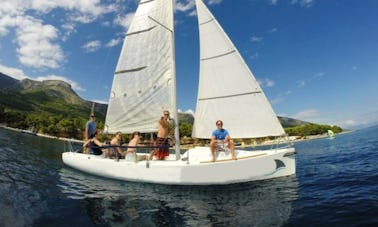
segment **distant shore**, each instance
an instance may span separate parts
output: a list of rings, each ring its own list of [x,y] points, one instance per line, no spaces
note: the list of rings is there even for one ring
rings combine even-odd
[[[67,138],[54,136],[40,133],[35,133],[31,131],[9,127],[8,126],[0,125],[0,127],[5,129],[22,133],[31,134],[32,134],[36,136],[47,138],[73,142],[78,143],[83,143],[83,141],[81,140],[76,139],[72,138]],[[326,134],[322,134],[318,135],[312,135],[303,137],[299,136],[290,136],[288,141],[285,143],[290,142],[295,143],[303,141],[307,141],[316,139],[320,139],[328,137],[328,135]],[[239,147],[252,147],[261,146],[272,145],[276,143],[276,141],[274,140],[268,140],[258,144],[241,144],[236,146]],[[199,145],[198,144],[184,144],[180,145],[180,149],[185,150],[192,148]],[[336,136],[338,135],[353,132],[351,131],[344,131],[342,132],[334,135]]]

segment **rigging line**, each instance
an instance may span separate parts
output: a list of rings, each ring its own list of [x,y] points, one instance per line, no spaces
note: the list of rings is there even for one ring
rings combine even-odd
[[[202,58],[201,61],[209,60],[212,59],[222,57],[233,53],[237,51],[236,50],[232,50],[228,52],[226,52],[226,53],[214,56],[205,58]]]
[[[146,66],[141,67],[132,69],[130,69],[117,71],[113,74],[117,74],[126,73],[140,71],[148,67]]]
[[[162,24],[158,21],[150,16],[147,17],[149,18],[155,22],[163,27],[167,30],[171,32],[172,33],[174,32],[169,28],[166,26]]]
[[[253,94],[262,93],[261,91],[253,91],[255,92],[251,92],[238,94],[223,96],[212,97],[208,98],[199,98],[198,101],[210,100],[215,99],[219,99],[232,97],[241,96]]]

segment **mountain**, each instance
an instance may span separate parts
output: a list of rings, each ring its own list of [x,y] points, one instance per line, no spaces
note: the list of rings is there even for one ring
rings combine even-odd
[[[82,116],[87,118],[91,111],[92,103],[83,99],[75,93],[71,87],[71,85],[63,81],[57,80],[36,81],[28,79],[18,80],[12,78],[4,74],[0,73],[0,104],[5,110],[9,110],[21,112],[48,113],[46,114],[69,116]],[[100,118],[104,119],[106,113],[107,105],[95,103],[95,112]]]
[[[0,104],[4,109],[29,113],[45,113],[49,115],[60,115],[87,118],[91,111],[92,103],[83,99],[72,89],[71,85],[63,81],[57,80],[36,81],[28,79],[18,80],[12,78],[0,72]],[[278,117],[283,127],[291,127],[308,124],[310,122],[301,121],[296,119],[284,117]],[[95,112],[99,120],[104,121],[108,105],[96,103],[95,106]],[[178,115],[180,123],[194,124],[194,115],[187,113],[179,113]]]
[[[0,72],[0,89],[7,88],[5,87],[10,87],[18,83],[18,80],[15,79],[4,74]]]
[[[310,124],[310,122],[302,121],[297,119],[285,117],[278,116],[278,118],[282,126],[282,127],[286,128],[288,127],[292,127],[304,125]]]

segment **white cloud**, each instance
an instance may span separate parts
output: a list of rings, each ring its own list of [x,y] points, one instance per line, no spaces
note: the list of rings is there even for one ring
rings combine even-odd
[[[311,7],[314,3],[316,1],[312,0],[291,0],[290,4],[295,5],[295,4],[299,4],[301,6],[305,8],[307,8]]]
[[[194,116],[194,111],[191,109],[190,109],[183,111],[180,109],[178,109],[178,113],[183,113],[192,114],[190,115]]]
[[[83,49],[87,52],[94,52],[98,50],[100,47],[101,49],[101,41],[97,40],[93,40],[95,41],[91,41],[83,45],[82,46]]]
[[[181,11],[182,12],[186,12],[191,11],[195,9],[195,1],[190,1],[186,0],[185,2],[177,2],[175,6],[175,10]]]
[[[75,23],[89,23],[106,13],[114,11],[118,8],[114,4],[106,5],[101,5],[101,0],[77,0],[73,1],[61,0],[31,0],[27,1],[21,0],[2,0],[0,6],[0,36],[8,35],[13,30],[15,35],[14,42],[16,45],[17,56],[21,64],[28,67],[44,70],[50,68],[59,68],[65,61],[65,56],[59,41],[66,41],[70,35],[75,31]],[[49,16],[54,17],[55,15],[54,9],[61,9],[65,10],[65,16],[58,19],[63,23],[61,31],[56,27],[51,24],[46,24],[43,19]]]
[[[212,5],[219,4],[224,0],[208,0],[209,5]]]
[[[306,110],[299,112],[294,115],[294,118],[302,120],[309,120],[314,118],[318,116],[319,114],[318,110],[314,109],[310,109]]]
[[[253,53],[255,54],[249,56],[250,59],[257,59],[259,57],[259,53],[257,52]]]
[[[341,120],[338,121],[337,124],[344,128],[357,128],[370,126],[378,124],[378,110],[376,110],[369,112],[365,113],[357,114],[348,118]]]
[[[271,0],[270,3],[272,5],[277,5],[278,1],[279,0]]]
[[[117,45],[122,42],[122,39],[118,38],[119,39],[112,39],[107,43],[104,45],[107,47],[112,47]]]
[[[9,76],[15,79],[20,80],[28,78],[24,73],[23,70],[15,68],[5,66],[0,64],[0,72]]]
[[[38,68],[58,68],[61,62],[63,62],[64,58],[63,52],[58,44],[54,43],[58,36],[58,30],[54,26],[48,25],[44,25],[37,20],[29,18],[27,19],[24,18],[16,32],[18,47],[16,50],[18,54],[19,60],[22,64],[29,67]]]
[[[259,80],[258,81],[260,85],[260,86],[265,87],[273,87],[275,84],[276,83],[272,80],[268,78],[263,78],[265,79]]]
[[[277,28],[273,28],[268,32],[273,33],[278,31],[278,29]]]
[[[302,87],[306,86],[307,82],[303,80],[298,81],[295,83],[297,83],[297,87]]]
[[[129,13],[125,15],[119,15],[115,18],[114,23],[115,24],[119,25],[123,27],[124,27],[125,31],[125,33],[128,29],[131,23],[135,13]]]
[[[253,36],[250,38],[251,42],[260,42],[264,39],[261,37]]]
[[[281,96],[279,96],[274,99],[270,100],[270,103],[273,105],[277,105],[275,104],[282,103],[285,99]]]

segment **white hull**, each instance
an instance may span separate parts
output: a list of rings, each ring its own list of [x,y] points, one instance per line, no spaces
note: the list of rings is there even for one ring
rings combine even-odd
[[[221,151],[216,162],[209,162],[211,155],[208,147],[197,147],[191,149],[182,156],[185,158],[189,152],[189,161],[178,160],[152,161],[142,161],[135,163],[131,161],[121,160],[117,161],[110,159],[106,159],[101,156],[89,155],[71,152],[64,152],[62,155],[63,162],[69,166],[87,173],[113,179],[129,181],[176,185],[201,185],[228,184],[252,181],[286,176],[294,174],[296,170],[294,148],[284,148],[260,151],[248,151],[238,150],[237,153],[238,160],[230,160],[229,155]]]

